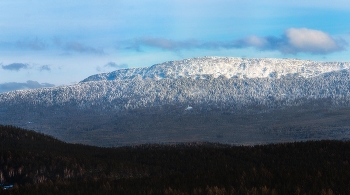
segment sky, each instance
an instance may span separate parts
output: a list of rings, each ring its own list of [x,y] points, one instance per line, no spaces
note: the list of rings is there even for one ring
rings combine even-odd
[[[188,58],[208,56],[242,57],[249,58],[293,58],[322,61],[343,61],[350,62],[350,3],[346,0],[295,0],[291,1],[269,0],[254,1],[250,0],[128,0],[101,0],[97,1],[87,0],[53,0],[47,1],[35,0],[0,1],[0,93],[14,90],[69,85],[77,83],[90,75],[126,68],[144,67],[163,62]]]

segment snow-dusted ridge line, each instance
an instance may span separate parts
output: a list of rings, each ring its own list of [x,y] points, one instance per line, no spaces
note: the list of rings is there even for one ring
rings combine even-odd
[[[91,80],[91,82],[81,82],[77,84],[50,88],[44,88],[21,91],[14,91],[0,94],[0,113],[5,114],[5,110],[25,106],[34,110],[38,108],[43,109],[52,106],[56,108],[111,110],[117,113],[124,109],[133,109],[166,105],[202,105],[229,108],[236,111],[247,106],[257,106],[282,108],[301,104],[310,101],[329,99],[333,103],[328,106],[350,106],[350,72],[349,63],[334,62],[330,63],[323,63],[310,61],[277,59],[253,59],[213,58],[201,58],[189,59],[186,64],[181,61],[168,62],[147,68],[133,69],[123,69],[128,73],[130,78],[126,79],[120,78],[120,74],[116,74],[119,79]],[[147,79],[147,75],[152,74],[170,76],[186,73],[198,73],[198,70],[191,72],[190,66],[201,67],[204,73],[224,70],[215,68],[219,67],[220,62],[227,59],[240,62],[241,69],[248,70],[253,69],[246,72],[252,75],[259,65],[269,68],[274,68],[274,72],[269,71],[268,77],[260,77],[250,78],[246,75],[241,78],[234,77],[228,79],[225,75],[214,79],[215,75],[201,74],[207,79],[195,79],[179,76],[174,79]],[[132,74],[129,70],[141,72],[144,76],[140,74]],[[171,74],[168,71],[181,70]],[[221,65],[225,68],[228,63]],[[281,76],[282,74],[287,75],[291,76]],[[216,59],[219,63],[214,63]],[[107,76],[102,74],[97,76]]]
[[[224,76],[227,78],[280,78],[281,76],[298,75],[305,78],[317,76],[324,73],[338,71],[345,69],[350,69],[350,62],[320,62],[308,60],[290,59],[258,58],[251,58],[215,57],[202,57],[200,58],[193,58],[176,61],[170,61],[143,68],[137,68],[123,69],[107,73],[93,75],[80,82],[111,80],[125,80],[137,78],[143,79],[148,78],[155,79],[157,80],[166,78],[170,79],[187,78],[193,78],[206,79],[208,76],[216,78],[220,76]]]

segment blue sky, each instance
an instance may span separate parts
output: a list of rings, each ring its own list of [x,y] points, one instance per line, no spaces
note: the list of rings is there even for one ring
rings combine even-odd
[[[273,0],[250,1],[236,0],[194,0],[190,1],[180,0],[147,0],[143,1],[135,0],[120,1],[116,0],[83,1],[53,0],[48,1],[30,0],[0,1],[0,93],[13,90],[74,84],[91,75],[123,68],[143,67],[166,61],[205,56],[220,56],[262,58],[294,58],[324,61],[350,61],[350,5],[347,0],[319,1],[313,0],[306,1],[294,0],[289,2]]]

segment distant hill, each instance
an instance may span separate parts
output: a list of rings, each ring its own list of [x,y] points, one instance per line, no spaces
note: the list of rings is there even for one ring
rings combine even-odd
[[[51,135],[67,142],[88,144],[102,146],[116,146],[147,143],[161,143],[193,141],[207,141],[234,144],[252,144],[304,140],[333,139],[350,139],[350,122],[347,118],[350,106],[350,62],[320,62],[291,59],[256,59],[213,57],[202,57],[162,63],[145,68],[123,69],[108,73],[93,75],[74,85],[21,91],[16,91],[0,94],[0,124],[14,125]],[[185,109],[190,106],[190,110]]]

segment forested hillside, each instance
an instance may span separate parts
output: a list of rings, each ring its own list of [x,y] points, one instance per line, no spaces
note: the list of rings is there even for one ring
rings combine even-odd
[[[180,141],[186,141],[177,127],[181,129],[192,129],[186,132],[190,141],[209,141],[241,144],[249,141],[242,138],[244,132],[254,132],[251,134],[261,134],[261,125],[253,125],[263,123],[263,127],[276,127],[278,131],[285,133],[284,129],[308,130],[305,134],[321,123],[325,123],[326,128],[331,127],[330,131],[313,134],[316,136],[301,136],[297,134],[283,135],[279,140],[297,140],[327,138],[335,139],[350,138],[347,133],[341,138],[332,135],[349,128],[350,124],[345,121],[340,123],[328,120],[329,115],[337,115],[336,121],[347,116],[338,113],[347,113],[349,106],[350,83],[349,73],[344,71],[307,79],[299,77],[292,77],[274,80],[266,79],[250,79],[246,80],[219,78],[206,80],[180,79],[171,81],[166,79],[146,81],[142,80],[89,82],[71,86],[49,89],[40,89],[33,91],[20,91],[0,95],[0,123],[19,126],[52,135],[58,138],[69,142],[105,146],[117,146],[137,143],[151,143]],[[254,143],[276,141],[274,137],[266,136]],[[194,108],[189,112],[184,112],[188,104]],[[289,126],[275,126],[284,123],[296,122]],[[209,127],[201,125],[203,120],[209,123]],[[217,139],[217,135],[222,137],[231,138],[226,140]],[[240,120],[240,127],[234,121]],[[142,120],[151,116],[150,120]],[[266,132],[268,136],[274,133]],[[274,120],[275,116],[281,120]],[[248,119],[245,123],[242,118]],[[307,117],[302,119],[299,115]]]
[[[350,183],[348,179],[350,174],[350,142],[334,141],[315,141],[249,146],[233,146],[211,143],[194,143],[162,145],[152,144],[113,148],[103,148],[65,143],[48,136],[10,126],[0,126],[0,183],[6,184],[14,184],[14,188],[6,190],[0,189],[0,194],[350,194]]]
[[[350,108],[350,63],[336,62],[320,62],[290,59],[256,59],[204,57],[167,62],[144,68],[127,69],[91,76],[79,83],[73,85],[11,92],[0,94],[0,124],[12,125],[48,134],[68,142],[110,147],[134,144],[197,141],[205,141],[236,144],[252,143],[256,144],[283,141],[298,141],[318,139],[350,139],[350,123],[346,118]],[[184,111],[190,105],[193,109]]]

